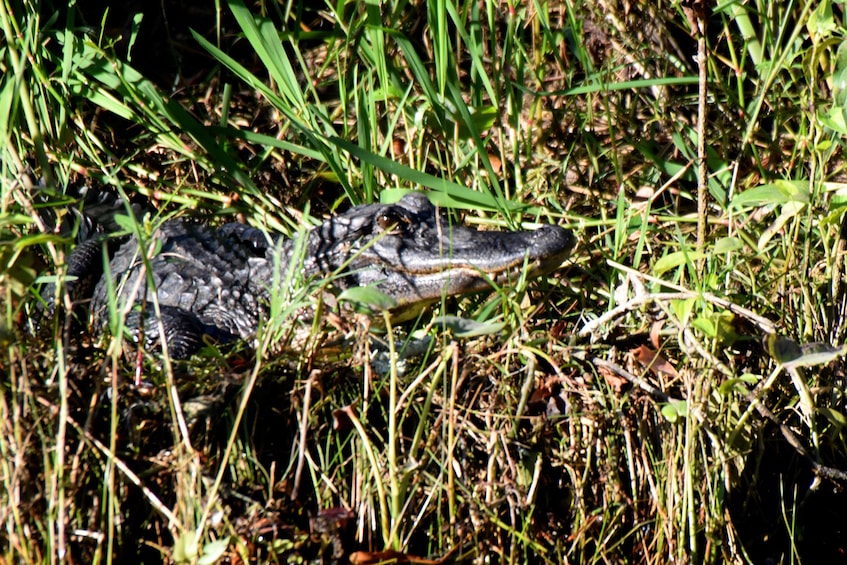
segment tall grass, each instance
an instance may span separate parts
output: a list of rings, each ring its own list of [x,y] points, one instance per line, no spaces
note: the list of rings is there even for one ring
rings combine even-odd
[[[3,296],[0,461],[3,560],[11,562],[170,560],[184,562],[373,559],[408,555],[511,562],[831,562],[843,556],[843,489],[845,404],[841,347],[845,334],[843,213],[845,112],[844,11],[834,1],[708,5],[704,32],[678,3],[619,6],[613,2],[430,2],[248,4],[235,0],[193,12],[190,23],[172,6],[126,19],[33,0],[0,3],[4,39],[0,71],[0,130],[4,143],[0,171],[0,280]],[[162,213],[240,219],[265,229],[293,233],[324,213],[421,189],[481,229],[556,222],[575,229],[582,243],[569,265],[554,277],[440,305],[411,324],[383,332],[381,352],[368,335],[379,320],[342,315],[320,281],[281,280],[271,306],[274,317],[251,347],[206,350],[186,364],[113,340],[73,335],[71,319],[40,322],[45,284],[64,302],[65,257],[74,244],[74,184],[88,184],[143,197]],[[706,42],[705,91],[698,85],[697,40]],[[127,224],[144,240],[159,217],[149,216]],[[307,305],[328,314],[306,328],[297,313]],[[115,307],[111,335],[121,336],[122,317]],[[348,338],[339,357],[334,337],[342,330]],[[697,100],[706,100],[706,121],[697,121]],[[706,226],[705,245],[696,242],[697,221]],[[706,188],[706,209],[698,209],[698,191]]]

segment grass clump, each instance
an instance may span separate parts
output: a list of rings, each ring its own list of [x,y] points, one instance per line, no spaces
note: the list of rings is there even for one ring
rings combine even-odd
[[[0,461],[4,561],[351,561],[365,563],[415,556],[484,562],[836,562],[843,559],[844,400],[842,345],[845,341],[844,256],[844,11],[837,2],[622,6],[610,2],[249,4],[235,0],[217,6],[90,7],[31,0],[1,4],[0,101],[3,140],[0,249],[3,302]],[[43,320],[47,284],[62,302],[69,282],[64,260],[86,227],[72,211],[82,184],[120,193],[164,216],[195,216],[214,223],[235,219],[289,235],[327,213],[420,188],[479,228],[558,223],[575,229],[581,242],[567,268],[543,281],[520,281],[514,288],[440,304],[415,322],[383,332],[384,349],[376,354],[368,317],[349,316],[326,294],[291,275],[271,304],[273,318],[254,343],[228,350],[210,348],[184,363],[79,329],[73,317]],[[291,347],[306,303],[326,313]],[[341,332],[349,341],[339,357],[332,339]],[[146,235],[142,216],[127,226]],[[404,359],[402,350],[415,344],[421,351]],[[380,372],[375,354],[389,359]]]

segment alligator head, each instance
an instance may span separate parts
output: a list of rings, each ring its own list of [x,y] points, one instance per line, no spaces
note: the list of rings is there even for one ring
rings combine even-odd
[[[537,230],[512,232],[480,231],[456,224],[443,217],[423,193],[409,193],[395,204],[376,204],[360,206],[327,221],[310,232],[305,252],[304,269],[308,275],[343,272],[337,283],[340,287],[373,286],[391,299],[395,321],[410,318],[423,305],[451,296],[489,289],[492,284],[501,285],[516,281],[522,273],[535,277],[554,270],[567,258],[576,241],[571,232],[555,225],[547,225]]]

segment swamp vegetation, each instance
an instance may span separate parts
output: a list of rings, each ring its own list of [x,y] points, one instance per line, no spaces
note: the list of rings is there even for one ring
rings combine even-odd
[[[0,0],[0,132],[4,144],[0,161],[0,560],[4,563],[442,563],[847,563],[847,398],[842,344],[847,340],[845,137],[847,133],[847,49],[843,1],[471,1],[131,2]],[[396,328],[378,312],[366,314],[320,280],[291,280],[273,291],[270,319],[252,343],[223,347],[210,343],[191,359],[177,361],[123,339],[118,315],[103,334],[71,316],[44,317],[44,288],[65,301],[66,259],[87,227],[77,213],[80,186],[119,196],[127,205],[114,214],[115,230],[149,236],[164,219],[180,216],[214,224],[235,221],[291,235],[356,204],[397,199],[404,190],[424,190],[456,219],[480,229],[514,229],[552,223],[572,229],[580,241],[567,264],[553,274],[440,303]],[[304,325],[302,308],[318,308],[325,314]],[[400,355],[410,343],[425,343],[412,355]]]

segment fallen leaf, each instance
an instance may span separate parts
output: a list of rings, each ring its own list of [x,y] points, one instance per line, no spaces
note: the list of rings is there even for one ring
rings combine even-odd
[[[553,325],[550,331],[551,337],[555,340],[559,340],[569,335],[568,328],[568,324],[563,320],[557,320]]]
[[[628,384],[627,380],[606,367],[600,366],[598,368],[599,372],[616,393],[620,393]]]
[[[535,416],[545,414],[549,418],[554,418],[562,416],[567,413],[567,401],[563,393],[563,387],[561,383],[561,379],[553,377],[547,380],[531,393],[527,406],[529,415]]]
[[[489,152],[488,155],[491,166],[494,173],[499,173],[502,167],[502,162],[499,156]]]
[[[354,427],[354,419],[356,418],[351,405],[346,405],[343,407],[332,411],[332,426],[335,431],[345,433],[351,431]]]
[[[344,528],[349,522],[355,518],[355,513],[344,507],[332,507],[334,508],[323,509],[318,512],[317,516],[310,518],[310,528],[313,533],[334,533]]]
[[[676,369],[660,354],[644,345],[642,345],[630,351],[631,353],[641,365],[657,374],[658,375],[662,373],[670,377],[678,377],[679,375]]]
[[[349,560],[352,565],[369,565],[403,563],[418,565],[441,565],[450,561],[460,546],[457,545],[446,554],[439,559],[430,559],[407,554],[393,550],[388,550],[376,552],[360,551],[355,552],[350,555]]]

